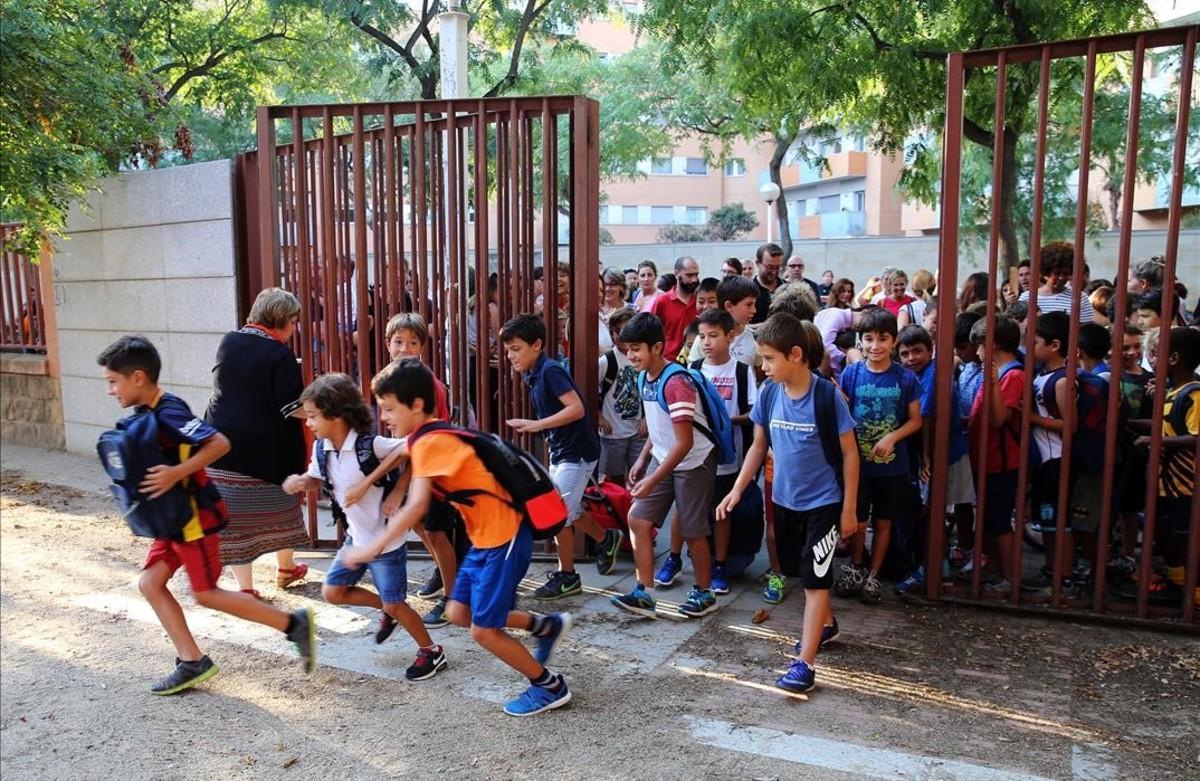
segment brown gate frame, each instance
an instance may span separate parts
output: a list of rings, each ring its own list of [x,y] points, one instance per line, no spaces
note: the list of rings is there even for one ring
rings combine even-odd
[[[1165,377],[1176,298],[1172,285],[1176,277],[1186,145],[1198,25],[1179,27],[1077,40],[954,53],[948,55],[941,202],[938,317],[936,387],[936,419],[949,420],[954,402],[952,397],[955,297],[944,292],[957,290],[960,186],[965,78],[971,69],[996,67],[993,183],[1002,180],[1006,71],[1011,64],[1040,61],[1040,78],[1032,224],[1030,316],[1034,317],[1041,266],[1042,206],[1051,60],[1086,56],[1075,247],[1084,247],[1096,63],[1098,54],[1133,51],[1134,75],[1131,89],[1115,295],[1117,312],[1125,312],[1130,255],[1134,176],[1127,174],[1137,170],[1137,147],[1146,48],[1182,46],[1182,53],[1165,262],[1157,378]],[[1192,497],[1183,604],[1166,612],[1149,607],[1147,577],[1140,578],[1133,621],[1181,617],[1188,629],[1197,629],[1192,596],[1200,566],[1200,498]],[[1099,550],[1090,610],[1098,615],[1116,607],[1105,602],[1105,566],[1113,505],[1117,415],[1109,415],[1106,424],[1101,516],[1097,535]],[[1013,547],[1015,572],[1006,574],[1013,586],[1009,605],[1021,606],[1020,577],[1029,467],[1031,396],[1027,383],[1021,419],[1020,458]],[[999,188],[994,188],[988,254],[987,333],[984,350],[983,407],[986,411],[995,388],[990,376],[997,308],[997,275],[1000,207]],[[1163,406],[1161,393],[1155,398],[1140,572],[1150,572],[1157,504],[1157,477],[1161,461]],[[941,570],[946,530],[940,510],[931,511],[926,558],[927,596],[932,599],[954,599],[943,593]],[[940,436],[934,443],[930,508],[945,508],[949,439]],[[978,464],[974,555],[977,562],[982,548],[986,498],[986,463]],[[1069,475],[1075,411],[1072,406],[1064,411],[1062,474]],[[1068,342],[1067,381],[1075,392],[1079,322],[1073,316]],[[1052,610],[1064,607],[1060,584],[1066,556],[1060,543],[1053,566]],[[1068,502],[1068,482],[1062,480],[1057,501],[1057,541],[1062,539]],[[1033,377],[1033,321],[1025,338],[1025,376]],[[1124,316],[1113,323],[1113,351],[1120,349],[1125,329]],[[969,600],[980,601],[980,567],[974,567]],[[1083,270],[1079,252],[1070,289],[1081,290]],[[1109,383],[1108,410],[1117,410],[1119,381]],[[988,426],[982,426],[982,451],[986,453]]]
[[[531,416],[528,395],[506,365],[500,345],[488,346],[488,306],[476,306],[473,316],[481,354],[473,361],[467,345],[468,289],[472,284],[483,302],[490,269],[498,273],[500,321],[535,309],[534,274],[539,250],[544,271],[548,354],[566,359],[590,409],[596,411],[598,385],[599,223],[599,104],[580,95],[323,105],[268,106],[258,108],[258,151],[239,156],[236,168],[245,252],[241,259],[243,312],[261,288],[278,285],[295,292],[302,303],[301,326],[293,343],[306,382],[329,370],[354,375],[368,396],[370,379],[385,356],[384,325],[395,312],[417,309],[430,327],[430,346],[425,357],[436,375],[450,382],[451,405],[461,410],[474,407],[480,428],[510,435],[503,420]],[[570,269],[563,313],[555,304],[559,260]],[[566,260],[560,259],[557,225],[567,220],[569,243]],[[290,123],[292,142],[276,145],[278,122]],[[310,499],[309,534],[317,544],[315,507]],[[305,121],[321,132],[305,139]],[[529,435],[512,438],[529,448]],[[469,230],[474,240],[473,252],[466,251]],[[488,397],[497,392],[495,415]],[[561,171],[559,149],[566,151]]]

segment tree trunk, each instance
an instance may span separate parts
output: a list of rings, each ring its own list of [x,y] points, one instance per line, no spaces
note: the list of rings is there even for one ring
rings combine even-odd
[[[788,216],[788,207],[784,196],[781,175],[782,163],[794,139],[792,135],[783,135],[775,133],[775,147],[769,165],[769,172],[770,180],[780,188],[780,194],[775,203],[775,217],[779,230],[778,244],[782,247],[785,259],[792,254],[792,241]]]
[[[1002,251],[999,256],[997,273],[998,279],[991,281],[997,286],[1011,274],[1011,269],[1018,265],[1021,253],[1014,214],[1014,207],[1016,202],[1018,177],[1016,150],[1019,130],[1006,127],[1002,149],[1002,161],[1003,167],[999,192],[1000,201],[999,230]]]

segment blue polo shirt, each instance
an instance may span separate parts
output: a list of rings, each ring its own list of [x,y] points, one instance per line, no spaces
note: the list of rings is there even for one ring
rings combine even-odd
[[[524,379],[530,389],[534,416],[538,419],[545,419],[565,409],[559,398],[573,390],[583,399],[583,395],[562,365],[542,354],[532,370],[526,372]],[[584,417],[561,427],[547,429],[543,432],[549,447],[551,463],[590,462],[598,461],[600,454],[600,444],[595,425],[585,408]]]

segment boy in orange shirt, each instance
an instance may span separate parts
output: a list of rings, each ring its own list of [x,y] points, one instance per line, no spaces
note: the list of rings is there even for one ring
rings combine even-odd
[[[573,624],[569,613],[542,616],[515,609],[517,586],[526,574],[532,554],[532,531],[509,503],[509,495],[468,444],[454,435],[431,435],[417,439],[408,453],[410,463],[406,503],[390,521],[386,532],[369,548],[347,549],[344,558],[351,564],[370,561],[391,542],[400,539],[426,515],[437,490],[441,494],[477,490],[470,504],[457,505],[473,547],[459,569],[445,613],[455,625],[470,627],[473,638],[484,648],[529,679],[531,686],[503,709],[511,716],[530,716],[568,704],[572,697],[564,677],[551,671],[544,665]],[[422,427],[436,419],[433,377],[427,367],[409,358],[389,365],[371,382],[381,421],[390,425],[394,434],[414,439]],[[538,647],[533,655],[505,629],[526,629],[534,636]]]

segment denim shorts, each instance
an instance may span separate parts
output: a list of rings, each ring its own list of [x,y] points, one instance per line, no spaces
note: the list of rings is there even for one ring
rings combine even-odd
[[[449,599],[467,606],[471,613],[471,624],[485,628],[504,628],[507,624],[508,613],[515,608],[517,587],[527,572],[532,554],[532,533],[528,524],[522,522],[513,541],[493,548],[471,548],[459,568]]]
[[[566,462],[551,464],[548,471],[551,479],[561,495],[567,508],[567,525],[571,526],[581,513],[582,509],[582,497],[596,469],[596,462],[584,462]]]
[[[324,579],[324,584],[332,586],[356,586],[365,572],[369,571],[373,582],[382,602],[386,604],[397,604],[406,602],[407,592],[406,546],[402,544],[395,549],[381,555],[367,564],[357,567],[348,567],[343,562],[341,552],[336,556]],[[345,546],[351,545],[352,541],[346,537]]]

